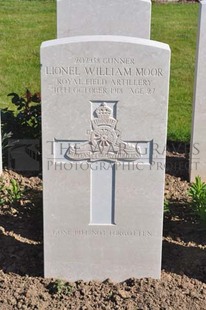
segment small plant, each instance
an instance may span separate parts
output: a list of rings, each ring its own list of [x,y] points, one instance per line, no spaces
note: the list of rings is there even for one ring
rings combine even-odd
[[[5,204],[8,205],[17,203],[22,197],[23,195],[23,191],[19,184],[15,179],[11,179],[9,185],[2,177],[0,180],[0,206]]]
[[[50,283],[49,287],[49,291],[51,294],[66,295],[70,295],[73,291],[73,287],[67,282],[65,282],[61,280],[57,280],[54,282]]]
[[[0,181],[1,182],[0,185],[0,206],[4,205],[6,201],[5,198],[5,184],[3,178],[1,178]]]
[[[21,199],[23,195],[23,193],[22,189],[21,189],[19,184],[15,179],[11,179],[10,182],[10,186],[7,188],[8,200],[10,203],[15,203]]]
[[[33,139],[41,137],[41,108],[40,101],[41,103],[40,93],[32,94],[27,88],[25,95],[22,97],[15,93],[8,94],[9,97],[11,97],[11,102],[15,105],[14,109],[10,110],[6,108],[2,110],[2,119],[3,129],[5,133],[12,133],[13,137],[18,139],[25,138]]]
[[[40,93],[36,93],[32,94],[27,88],[24,96],[20,96],[16,93],[11,93],[7,95],[12,98],[11,99],[12,104],[14,105],[12,109],[6,108],[2,109],[2,130],[3,136],[2,140],[3,144],[3,161],[4,165],[8,165],[8,155],[12,150],[15,144],[20,144],[22,139],[38,139],[40,147],[37,151],[37,155],[40,159],[41,157],[41,100]],[[13,141],[10,140],[12,136]]]
[[[2,132],[2,151],[4,152],[5,149],[8,148],[8,140],[12,138],[12,133],[10,132],[6,133]]]
[[[164,213],[169,213],[170,211],[169,206],[169,202],[166,198],[164,201]]]
[[[9,141],[12,137],[12,133],[10,132],[6,133],[8,132],[4,132],[4,129],[2,129],[2,155],[3,163],[7,163],[8,157],[8,150],[10,146],[9,143]]]
[[[201,178],[198,175],[195,179],[195,182],[192,183],[190,188],[188,192],[188,194],[192,199],[192,205],[193,211],[197,214],[201,221],[205,222],[206,224],[206,183],[202,182]]]

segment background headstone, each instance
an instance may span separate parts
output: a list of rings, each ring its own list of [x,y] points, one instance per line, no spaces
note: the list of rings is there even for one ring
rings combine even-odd
[[[196,63],[196,72],[194,92],[193,109],[192,134],[191,140],[190,155],[190,182],[194,181],[196,176],[200,176],[203,181],[206,181],[206,1],[200,2],[199,21],[199,31],[197,44]]]
[[[150,37],[151,11],[151,0],[74,0],[57,0],[57,38],[76,36],[81,35],[118,35],[131,36],[149,39]]]
[[[8,158],[8,168],[13,170],[16,171],[29,171],[36,172],[40,170],[40,157],[39,153],[40,145],[40,141],[37,139],[9,139]]]
[[[85,280],[110,278],[119,281],[132,277],[148,277],[159,278],[161,269],[162,232],[165,167],[165,154],[169,77],[170,51],[168,45],[147,40],[117,36],[82,36],[43,42],[41,49],[43,156],[44,206],[44,244],[45,276],[73,280],[81,279]]]

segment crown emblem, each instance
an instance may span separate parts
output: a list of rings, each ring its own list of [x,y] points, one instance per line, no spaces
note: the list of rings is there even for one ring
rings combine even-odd
[[[108,126],[115,129],[117,122],[118,121],[111,116],[112,112],[112,110],[106,103],[102,103],[94,112],[94,115],[95,113],[97,117],[95,117],[92,121],[92,125],[94,130],[96,127],[103,126]]]
[[[109,118],[112,112],[112,109],[107,106],[106,103],[102,103],[95,111],[96,114],[98,118]]]

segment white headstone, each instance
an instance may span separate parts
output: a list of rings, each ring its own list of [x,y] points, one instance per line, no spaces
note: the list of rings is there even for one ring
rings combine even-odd
[[[148,277],[159,278],[161,266],[162,232],[165,154],[162,153],[166,140],[170,50],[168,45],[148,40],[116,36],[83,36],[44,42],[41,47],[42,81],[42,97],[44,210],[44,242],[45,276],[73,280],[81,279],[85,280],[110,278],[119,281],[132,277]]]
[[[149,39],[150,37],[151,11],[151,0],[81,0],[57,0],[57,37],[59,38],[83,35],[118,35],[131,36]]]
[[[196,74],[194,91],[193,110],[192,132],[190,152],[190,181],[193,182],[196,176],[200,176],[202,180],[206,182],[206,1],[200,2],[199,21],[199,31],[197,44],[196,65]]]

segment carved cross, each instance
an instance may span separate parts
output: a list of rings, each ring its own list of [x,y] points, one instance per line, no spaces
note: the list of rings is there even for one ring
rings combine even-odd
[[[91,184],[90,197],[90,224],[97,225],[115,225],[115,171],[118,163],[123,162],[128,165],[131,162],[141,162],[142,164],[149,163],[151,160],[152,141],[145,142],[124,141],[121,138],[121,133],[117,128],[116,109],[117,111],[117,102],[107,102],[99,101],[97,102],[91,102],[92,111],[91,130],[88,131],[89,138],[87,141],[59,140],[55,139],[55,149],[57,150],[59,143],[67,143],[66,153],[64,151],[61,161],[78,162],[82,162],[87,161],[90,165],[90,180]],[[59,158],[59,152],[55,151],[55,156]]]

